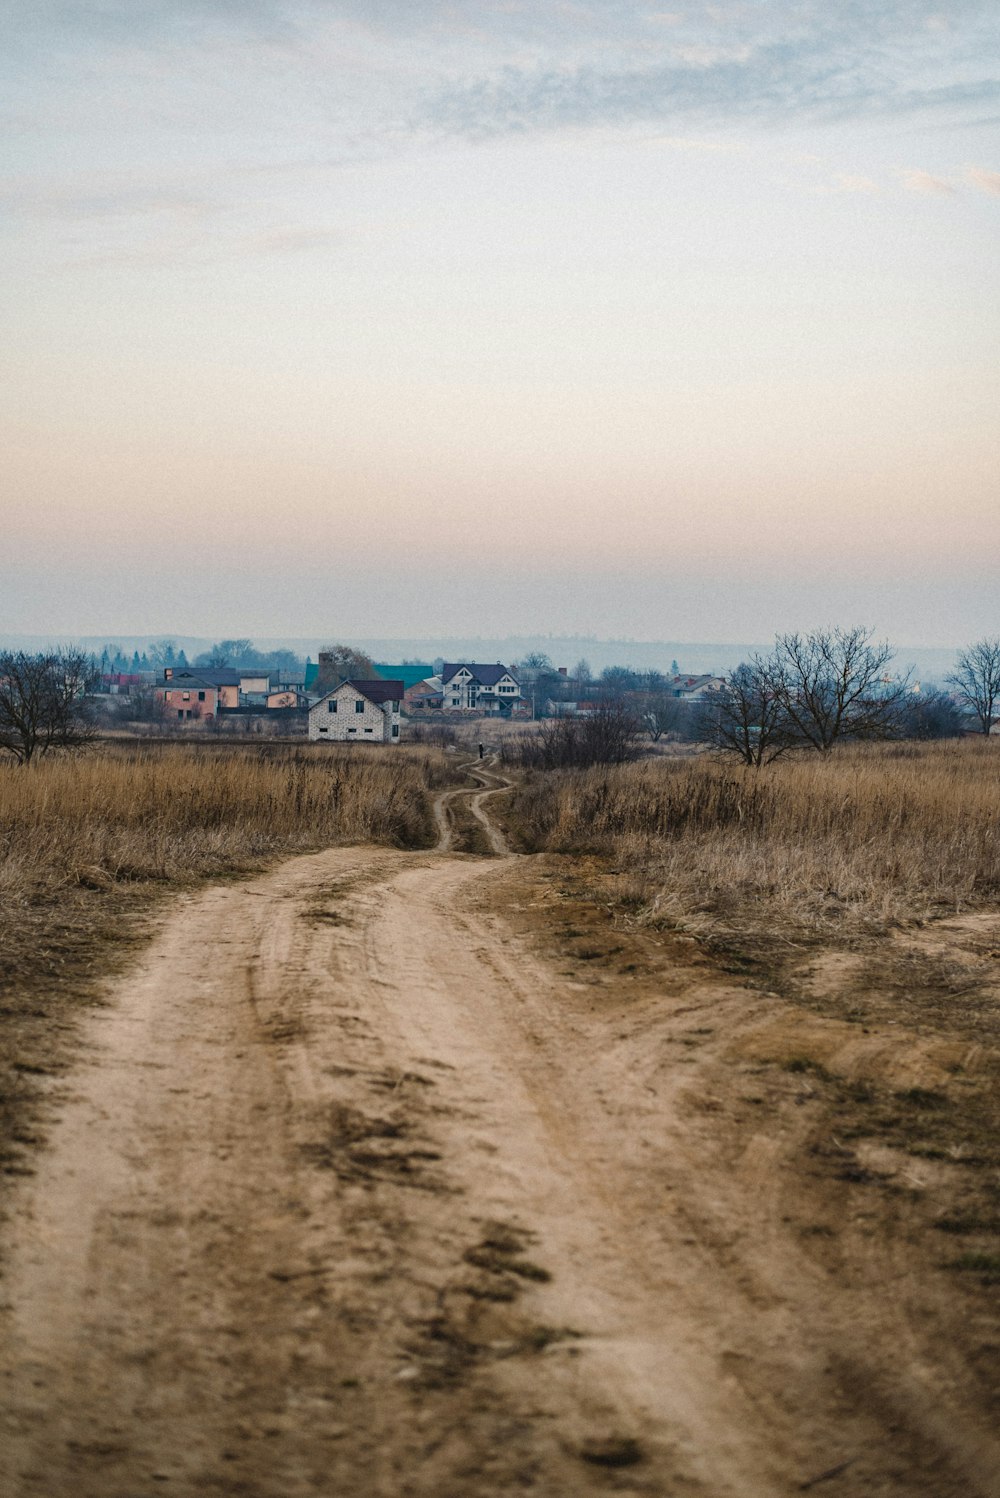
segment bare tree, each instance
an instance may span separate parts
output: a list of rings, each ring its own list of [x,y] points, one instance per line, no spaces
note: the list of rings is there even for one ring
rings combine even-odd
[[[147,725],[151,728],[165,726],[168,716],[168,709],[162,693],[158,695],[155,687],[143,687],[111,698],[113,720],[119,725]]]
[[[593,712],[576,716],[563,716],[545,721],[535,735],[526,735],[504,741],[501,754],[506,762],[515,762],[525,767],[542,769],[577,768],[624,763],[636,757],[636,741],[640,726],[634,714],[620,701],[609,700],[599,704]]]
[[[195,666],[223,669],[231,665],[251,666],[256,664],[256,656],[251,639],[224,639],[216,643],[207,651],[198,656],[195,661]]]
[[[969,711],[975,715],[984,734],[989,735],[994,724],[1000,721],[1000,638],[984,638],[960,653],[956,670],[948,679]]]
[[[873,642],[871,630],[860,625],[849,629],[817,630],[804,635],[795,633],[778,636],[768,667],[773,671],[778,700],[792,741],[826,753],[838,739],[846,737],[871,739],[891,737],[896,732],[900,709],[909,685],[909,679],[890,676],[888,669],[894,653],[888,642]]]
[[[701,737],[717,749],[755,767],[772,762],[796,746],[796,738],[784,706],[783,683],[773,658],[752,656],[749,661],[740,665],[726,678],[724,687],[700,708],[699,718]]]
[[[319,666],[314,689],[320,693],[328,691],[345,679],[375,680],[379,675],[371,659],[364,653],[346,644],[333,644],[322,647],[318,655]]]
[[[6,750],[18,763],[27,764],[37,755],[42,756],[55,748],[78,748],[91,741],[95,733],[84,696],[97,671],[93,658],[80,651],[62,650],[32,655],[22,652],[0,652],[0,750]]]
[[[543,651],[530,651],[518,662],[512,668],[519,678],[529,678],[533,675],[544,674],[550,674],[554,669],[552,659]]]
[[[172,666],[177,662],[178,652],[176,641],[167,638],[150,641],[147,650],[148,657],[152,666],[161,669],[166,666]]]
[[[901,735],[908,739],[928,740],[959,737],[962,732],[964,714],[950,694],[935,688],[910,692],[902,709],[901,720]]]
[[[613,665],[603,669],[600,676],[600,692],[608,697],[620,697],[625,693],[641,690],[643,684],[641,674],[629,667]]]
[[[652,743],[658,742],[664,733],[677,733],[685,721],[687,704],[664,692],[652,691],[643,701],[641,715],[642,726],[648,731]]]

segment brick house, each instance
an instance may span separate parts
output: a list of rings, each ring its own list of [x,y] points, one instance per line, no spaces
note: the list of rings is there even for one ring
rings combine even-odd
[[[433,676],[416,683],[405,690],[403,700],[407,711],[422,711],[441,708],[443,699],[441,678]]]
[[[400,704],[405,690],[402,680],[345,680],[318,700],[309,710],[308,739],[314,742],[398,742],[400,734]]]

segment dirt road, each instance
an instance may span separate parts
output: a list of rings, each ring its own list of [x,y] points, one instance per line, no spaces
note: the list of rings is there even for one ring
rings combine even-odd
[[[497,857],[450,853],[447,797],[439,804],[440,848],[426,855],[350,847],[293,859],[262,878],[179,899],[141,962],[92,1020],[85,1059],[36,1178],[24,1186],[5,1283],[0,1490],[14,1498],[112,1498],[244,1494],[257,1498],[466,1498],[527,1491],[553,1498],[602,1493],[766,1497],[796,1493],[986,1495],[997,1492],[1000,1445],[962,1406],[956,1369],[922,1363],[904,1298],[884,1293],[894,1266],[880,1263],[834,1287],[782,1216],[782,1132],[728,1131],[723,1076],[745,1085],[754,1067],[720,1072],[711,1034],[751,1022],[753,1005],[736,983],[676,958],[669,979],[622,989],[565,975],[516,926],[543,898],[488,817],[499,783],[487,766],[471,803]]]

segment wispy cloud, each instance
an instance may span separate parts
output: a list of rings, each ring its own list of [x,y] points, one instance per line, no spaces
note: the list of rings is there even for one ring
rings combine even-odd
[[[911,192],[928,195],[952,195],[957,191],[951,182],[922,169],[906,169],[901,173],[904,186]]]
[[[986,77],[945,83],[908,77],[901,66],[894,78],[859,53],[832,53],[820,42],[783,42],[700,55],[699,59],[610,69],[597,66],[504,68],[489,75],[442,88],[429,98],[423,112],[427,123],[441,130],[475,136],[553,128],[692,118],[717,124],[732,121],[786,123],[884,115],[980,111],[1000,104],[1000,79]]]
[[[970,184],[982,191],[991,195],[1000,196],[1000,172],[993,171],[978,167],[970,166],[965,173],[966,179]]]

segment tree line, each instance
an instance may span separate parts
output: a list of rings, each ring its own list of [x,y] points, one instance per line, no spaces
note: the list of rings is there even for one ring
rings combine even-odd
[[[910,673],[892,674],[893,651],[887,641],[875,641],[871,629],[859,627],[777,635],[772,652],[751,657],[730,674],[702,716],[701,735],[711,746],[752,766],[767,764],[795,750],[810,749],[826,754],[838,741],[953,737],[964,731],[970,717],[986,735],[997,721],[1000,704],[1000,639],[984,639],[960,652],[956,669],[947,679],[952,692],[914,689]]]
[[[962,650],[947,682],[952,691],[914,689],[910,676],[891,673],[892,648],[864,626],[778,635],[768,655],[754,654],[726,677],[719,691],[697,708],[665,695],[666,678],[611,667],[598,679],[592,711],[582,719],[558,718],[543,726],[532,754],[539,766],[619,762],[636,751],[640,734],[656,739],[667,733],[693,738],[752,767],[770,763],[793,751],[809,749],[825,754],[841,740],[952,737],[964,731],[971,720],[986,735],[1000,720],[1000,638],[985,638]],[[85,652],[66,649],[47,652],[0,651],[0,750],[23,765],[56,749],[80,748],[95,735],[88,697],[100,678],[102,662]],[[330,646],[323,653],[326,671],[375,675],[373,663],[350,647]],[[551,662],[536,658],[519,666],[537,690],[549,686]],[[567,678],[554,674],[565,690]]]

